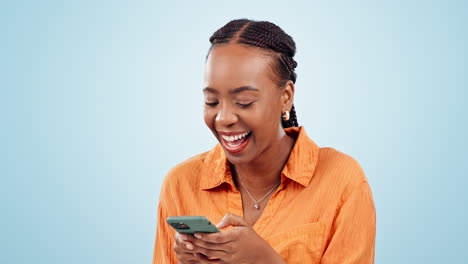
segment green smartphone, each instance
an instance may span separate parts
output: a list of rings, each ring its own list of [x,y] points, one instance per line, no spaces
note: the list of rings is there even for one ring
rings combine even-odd
[[[173,227],[178,233],[194,234],[195,233],[213,233],[220,232],[217,227],[210,222],[206,217],[202,216],[172,216],[167,218],[167,223]]]

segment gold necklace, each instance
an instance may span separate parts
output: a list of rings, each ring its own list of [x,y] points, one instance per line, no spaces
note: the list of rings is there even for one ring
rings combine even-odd
[[[269,191],[263,196],[260,199],[256,200],[251,194],[245,186],[242,181],[241,178],[240,174],[238,172],[236,167],[234,165],[234,168],[238,177],[239,177],[239,181],[241,185],[246,191],[247,193],[250,197],[255,203],[254,205],[255,209],[259,210],[260,208],[260,207],[259,203],[263,200],[281,184],[281,182],[273,187],[270,191]]]

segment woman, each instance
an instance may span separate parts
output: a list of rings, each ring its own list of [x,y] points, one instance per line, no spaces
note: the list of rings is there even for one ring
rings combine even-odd
[[[293,39],[277,26],[268,22],[259,22],[244,19],[231,21],[214,33],[210,40],[212,44],[206,60],[204,92],[205,98],[204,121],[220,143],[210,151],[196,156],[178,165],[169,172],[162,187],[159,204],[156,241],[153,263],[373,263],[375,236],[375,210],[370,187],[362,170],[357,162],[350,157],[331,148],[320,148],[307,136],[304,127],[298,127],[293,103],[296,77],[295,46]],[[177,234],[165,221],[168,216],[181,216],[185,215],[201,215],[216,223],[222,231],[218,233],[189,235]]]

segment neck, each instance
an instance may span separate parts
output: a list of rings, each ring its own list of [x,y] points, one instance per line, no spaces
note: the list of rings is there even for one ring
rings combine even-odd
[[[289,157],[291,151],[294,144],[294,140],[286,134],[282,128],[281,129],[280,134],[277,141],[270,145],[264,152],[259,155],[260,158],[245,164],[241,164],[236,166],[237,173],[240,174],[243,184],[247,186],[252,193],[263,193],[264,191],[279,183],[281,179],[281,172]]]

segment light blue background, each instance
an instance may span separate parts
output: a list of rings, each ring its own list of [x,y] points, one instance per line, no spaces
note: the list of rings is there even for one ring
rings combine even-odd
[[[164,176],[172,166],[196,154],[209,149],[216,143],[202,121],[202,88],[204,60],[212,33],[231,19],[244,17],[275,22],[294,38],[297,44],[298,75],[296,101],[299,123],[305,126],[310,137],[321,146],[331,146],[356,158],[365,170],[372,188],[378,215],[376,253],[376,263],[463,263],[467,258],[467,120],[467,68],[468,10],[466,1],[218,1],[149,1],[1,1],[0,6],[0,116],[1,232],[0,263],[150,263],[154,243],[156,211],[160,186]]]

